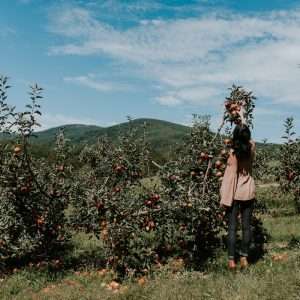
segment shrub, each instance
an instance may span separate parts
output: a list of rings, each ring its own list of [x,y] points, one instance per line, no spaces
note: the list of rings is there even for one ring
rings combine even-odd
[[[123,272],[137,263],[140,269],[142,264],[147,265],[148,261],[145,255],[139,253],[139,249],[135,248],[139,240],[134,236],[140,233],[141,219],[138,215],[144,206],[144,202],[143,198],[147,192],[141,180],[148,175],[148,152],[144,133],[141,136],[138,128],[133,128],[130,120],[128,132],[120,136],[117,144],[113,143],[106,137],[99,139],[97,144],[85,147],[80,154],[80,160],[83,164],[83,167],[76,176],[77,180],[74,185],[72,191],[72,203],[73,209],[71,213],[71,223],[75,229],[82,229],[87,232],[91,232],[103,240],[106,250],[108,264],[113,266],[119,269]],[[135,262],[135,256],[134,251],[144,259],[144,261]],[[140,243],[144,246],[147,242],[145,237]],[[142,251],[147,251],[142,247]]]
[[[299,159],[300,155],[300,140],[295,137],[293,117],[286,118],[284,125],[285,129],[285,133],[282,138],[286,141],[284,143],[281,147],[280,156],[280,168],[279,172],[280,176],[280,184],[283,191],[291,191],[294,197],[295,208],[297,213],[300,213],[300,163]]]
[[[10,263],[19,263],[23,260],[45,259],[58,254],[57,250],[66,243],[64,209],[66,208],[68,196],[68,185],[64,180],[69,172],[65,163],[66,159],[65,144],[63,133],[58,134],[55,164],[50,164],[44,160],[37,160],[32,157],[31,152],[32,147],[28,140],[33,136],[35,126],[39,126],[37,116],[41,115],[38,100],[42,98],[41,94],[42,89],[35,85],[31,89],[30,95],[31,103],[26,106],[26,111],[16,113],[14,108],[9,107],[6,102],[8,86],[6,77],[0,77],[0,132],[8,135],[9,140],[1,143],[0,158],[0,243],[0,257],[2,265],[6,267]]]
[[[274,182],[276,179],[276,166],[277,168],[276,160],[278,156],[278,152],[276,147],[275,146],[271,146],[267,144],[267,140],[265,138],[262,143],[258,144],[257,143],[255,159],[253,167],[253,175],[255,179],[256,180],[260,182]]]
[[[222,223],[222,217],[219,207],[219,188],[226,162],[227,156],[227,150],[222,148],[222,144],[217,135],[214,136],[210,131],[208,118],[195,116],[190,138],[177,154],[177,159],[166,163],[160,171],[160,175],[163,186],[163,196],[165,203],[165,212],[168,216],[163,223],[165,227],[166,234],[162,236],[162,250],[168,245],[172,249],[172,253],[184,257],[187,261],[202,262],[213,255],[219,241],[218,236]]]

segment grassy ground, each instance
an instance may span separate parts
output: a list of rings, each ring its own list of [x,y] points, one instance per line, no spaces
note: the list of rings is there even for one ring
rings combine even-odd
[[[209,265],[205,272],[192,272],[186,271],[174,272],[174,268],[170,265],[149,277],[143,285],[139,284],[134,280],[126,280],[117,291],[107,290],[107,284],[113,280],[114,275],[110,273],[104,275],[92,266],[79,272],[70,271],[60,272],[56,274],[40,270],[24,269],[2,279],[0,285],[0,299],[133,299],[151,299],[155,300],[180,299],[240,299],[244,300],[267,299],[300,299],[300,244],[289,244],[292,238],[300,239],[300,217],[292,214],[293,209],[291,199],[280,194],[273,188],[260,188],[259,193],[260,198],[265,200],[270,212],[263,216],[264,223],[271,235],[271,239],[267,247],[268,251],[264,258],[259,261],[244,272],[238,271],[234,274],[226,270],[226,253],[220,253],[217,261]],[[93,264],[95,256],[101,246],[97,240],[88,238],[82,234],[75,237],[75,247],[72,253],[72,259],[81,261],[85,258],[84,265]]]

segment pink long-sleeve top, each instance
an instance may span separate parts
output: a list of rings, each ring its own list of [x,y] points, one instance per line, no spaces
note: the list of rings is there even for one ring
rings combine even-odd
[[[230,152],[227,162],[227,164],[221,186],[220,191],[221,199],[220,204],[226,206],[231,206],[234,199],[244,201],[251,200],[255,198],[256,191],[255,184],[254,180],[252,176],[252,166],[255,154],[255,143],[251,140],[251,154],[249,158],[241,159],[237,158],[233,151]]]

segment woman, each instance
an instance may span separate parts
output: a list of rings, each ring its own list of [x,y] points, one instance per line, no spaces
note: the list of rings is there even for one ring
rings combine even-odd
[[[242,223],[242,240],[240,256],[240,262],[241,268],[245,268],[249,265],[247,260],[251,236],[251,221],[255,195],[255,184],[252,175],[252,167],[255,151],[255,144],[251,139],[251,134],[249,128],[245,125],[236,125],[236,126],[233,132],[232,149],[230,151],[220,191],[221,195],[221,206],[226,208],[227,210],[229,220],[228,243],[228,256],[229,260],[228,265],[229,269],[236,269],[235,257],[236,239],[236,234],[238,214],[241,213]]]

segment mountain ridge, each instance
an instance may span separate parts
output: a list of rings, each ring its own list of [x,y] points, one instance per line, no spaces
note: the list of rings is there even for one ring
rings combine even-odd
[[[109,137],[113,142],[117,141],[119,135],[126,132],[129,125],[129,120],[121,123],[105,127],[94,125],[78,124],[67,124],[46,129],[34,133],[37,138],[32,138],[31,140],[35,147],[36,152],[39,152],[46,156],[50,153],[50,151],[55,145],[56,136],[60,129],[64,128],[65,137],[71,141],[78,151],[87,144],[90,145],[96,142],[100,137],[105,136]],[[177,145],[181,145],[189,135],[192,127],[168,121],[151,118],[139,118],[131,120],[131,125],[141,127],[146,122],[147,134],[147,140],[153,152],[155,152],[157,156],[168,159],[169,153],[173,152]],[[269,151],[279,147],[279,144],[269,143],[265,144],[258,142],[256,143],[258,148],[263,147]],[[0,140],[10,139],[5,136],[0,134]]]
[[[112,138],[116,138],[120,132],[124,132],[128,127],[129,121],[105,127],[95,125],[75,124],[66,124],[35,132],[39,142],[45,143],[55,140],[56,135],[60,129],[64,129],[65,136],[69,139],[76,143],[88,142],[88,143],[96,141],[98,137],[106,135]],[[183,125],[163,120],[148,118],[139,118],[131,121],[131,125],[137,126],[142,125],[146,123],[148,134],[151,140],[159,140],[162,134],[167,138],[179,138],[183,135],[188,134],[191,127]]]

